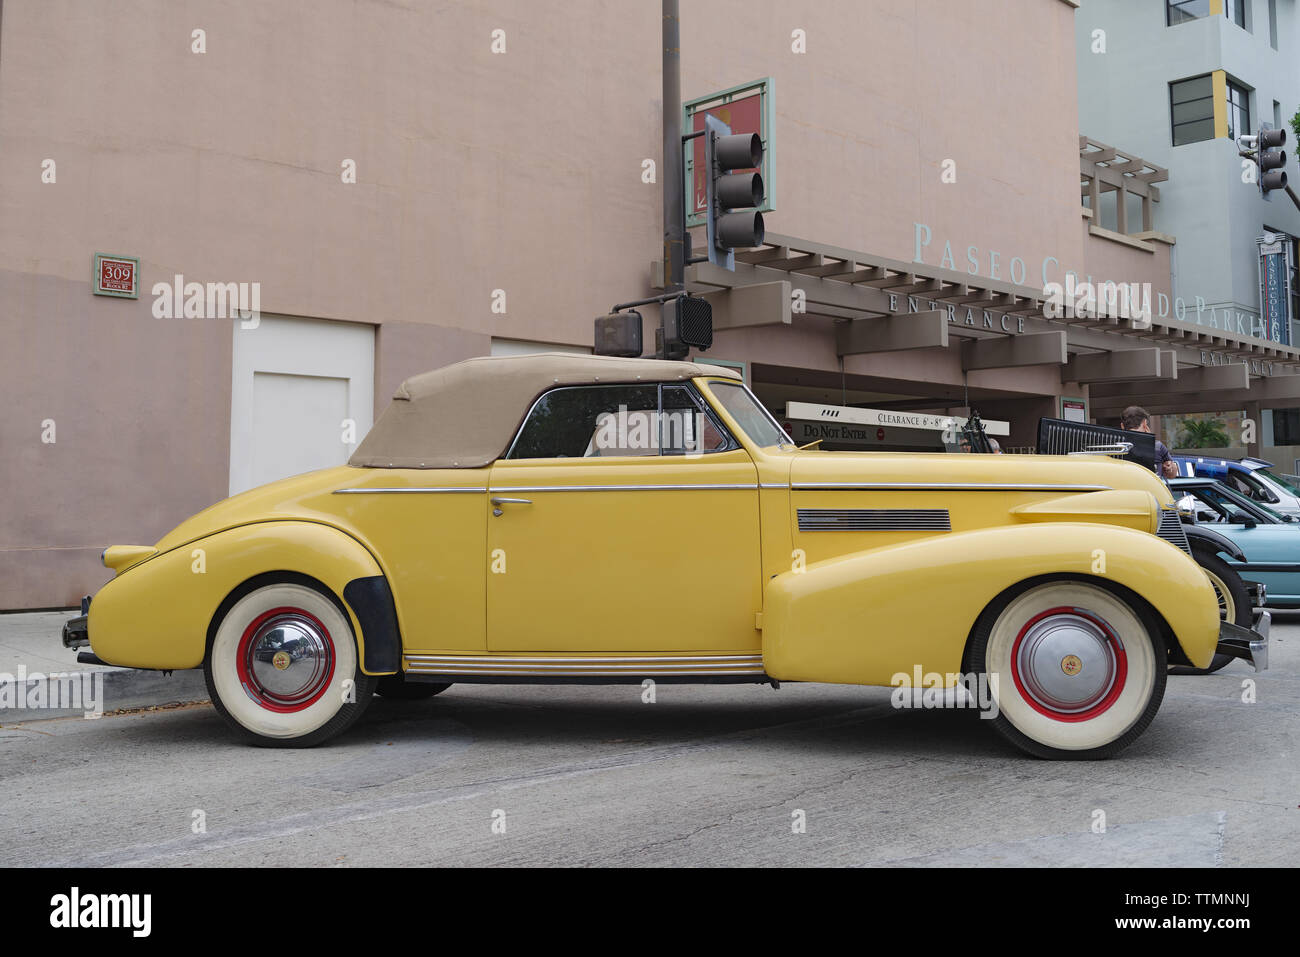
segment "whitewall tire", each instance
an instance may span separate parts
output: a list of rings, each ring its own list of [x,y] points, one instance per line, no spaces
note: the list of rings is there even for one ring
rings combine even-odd
[[[359,718],[373,694],[375,679],[361,673],[351,622],[329,596],[306,584],[281,582],[262,585],[239,598],[226,612],[215,629],[204,665],[206,682],[215,708],[247,741],[264,746],[303,747],[315,745],[342,732]]]
[[[1145,612],[1102,586],[1078,580],[1056,580],[1033,586],[986,612],[976,629],[970,658],[976,670],[987,676],[998,711],[993,726],[1021,749],[1042,758],[1106,758],[1123,749],[1149,725],[1162,701],[1166,682],[1167,656],[1162,637]]]

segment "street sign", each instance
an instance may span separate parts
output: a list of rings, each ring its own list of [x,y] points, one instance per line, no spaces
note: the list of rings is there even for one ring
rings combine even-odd
[[[138,276],[139,262],[138,258],[95,253],[92,280],[92,290],[95,295],[109,296],[134,299],[138,298]]]
[[[700,132],[706,129],[704,116],[712,116],[728,127],[733,134],[758,133],[763,145],[763,157],[760,165],[755,171],[759,172],[765,185],[765,197],[758,211],[769,212],[774,209],[772,130],[774,120],[773,79],[764,79],[687,101],[683,106],[683,129],[688,132]],[[704,137],[700,136],[690,141],[685,169],[687,184],[687,227],[705,226],[705,213],[707,209],[707,177]]]
[[[1290,254],[1290,243],[1271,233],[1256,240],[1259,251],[1259,269],[1261,293],[1261,315],[1264,327],[1264,337],[1273,342],[1286,345],[1290,344],[1290,323],[1289,306],[1291,299],[1291,275],[1293,266]]]

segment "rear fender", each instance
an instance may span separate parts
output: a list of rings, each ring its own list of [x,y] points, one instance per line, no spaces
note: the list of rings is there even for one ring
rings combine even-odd
[[[377,590],[374,579],[384,581],[382,571],[369,551],[346,533],[322,523],[291,521],[255,523],[228,529],[155,556],[120,573],[95,596],[89,610],[88,631],[92,650],[102,661],[121,666],[154,669],[184,669],[202,666],[212,618],[232,594],[256,577],[287,573],[316,580],[338,599],[348,598],[344,606],[356,636],[364,673],[393,673],[400,646],[395,617],[386,616],[382,600],[386,594],[390,612],[391,600],[386,584]],[[350,584],[364,579],[361,590],[367,600],[358,604],[358,586]],[[382,634],[387,620],[394,634]],[[368,639],[377,646],[367,651]]]

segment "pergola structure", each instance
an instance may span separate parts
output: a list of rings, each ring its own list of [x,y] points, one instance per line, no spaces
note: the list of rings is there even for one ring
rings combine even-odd
[[[1081,134],[1079,138],[1081,185],[1082,197],[1087,201],[1085,205],[1095,221],[1100,212],[1102,195],[1116,191],[1117,234],[1130,235],[1127,212],[1127,198],[1130,193],[1141,198],[1141,231],[1148,233],[1153,229],[1152,203],[1160,201],[1159,189],[1153,184],[1168,181],[1168,171],[1135,155],[1129,154]],[[1091,229],[1100,229],[1100,224],[1095,222]]]

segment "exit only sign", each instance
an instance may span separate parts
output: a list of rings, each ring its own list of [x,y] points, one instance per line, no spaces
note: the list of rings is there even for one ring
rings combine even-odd
[[[93,294],[138,299],[138,274],[139,262],[137,258],[96,253],[94,261],[93,286]]]

